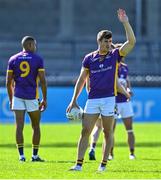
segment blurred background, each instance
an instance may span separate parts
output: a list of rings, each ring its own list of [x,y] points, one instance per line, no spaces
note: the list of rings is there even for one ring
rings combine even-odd
[[[131,53],[127,56],[126,61],[129,67],[130,74],[129,75],[134,92],[133,103],[137,121],[161,121],[161,59],[161,0],[155,0],[80,0],[0,0],[0,63],[0,101],[2,109],[0,111],[0,121],[7,121],[13,118],[13,114],[8,109],[6,92],[5,87],[5,77],[8,59],[12,55],[21,50],[21,40],[24,35],[32,35],[37,39],[38,47],[38,53],[44,58],[45,62],[46,72],[49,89],[49,105],[48,109],[43,115],[43,119],[50,119],[51,121],[66,122],[65,113],[66,107],[70,101],[73,91],[73,86],[79,74],[81,66],[81,62],[86,54],[97,48],[96,37],[97,33],[104,28],[113,31],[113,43],[124,42],[126,38],[123,26],[119,21],[117,17],[117,9],[121,8],[125,9],[135,33],[137,42],[135,47]],[[86,98],[84,91],[80,101],[80,105],[84,106]],[[53,108],[56,111],[52,112]]]

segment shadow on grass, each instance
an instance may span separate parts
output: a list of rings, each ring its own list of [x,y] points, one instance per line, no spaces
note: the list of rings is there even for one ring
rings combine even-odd
[[[77,141],[76,143],[68,142],[61,142],[59,143],[55,143],[41,144],[41,147],[44,147],[51,148],[49,147],[53,148],[51,147],[62,148],[70,148],[77,147]],[[136,147],[146,147],[144,148],[148,147],[146,148],[153,147],[161,147],[161,142],[138,142],[140,143],[136,143]],[[1,143],[0,146],[0,148],[14,148],[17,146],[13,143]],[[116,143],[115,146],[118,147],[126,147],[127,145],[127,143]],[[32,144],[24,144],[25,147],[32,147]],[[102,147],[102,144],[100,143],[99,142],[97,146],[99,147]]]
[[[71,163],[75,164],[76,162],[77,161],[65,160],[45,160],[45,163],[63,163],[61,164],[65,163],[63,164],[67,163]],[[89,164],[97,162],[98,161],[85,161],[84,164]]]
[[[161,173],[161,170],[148,170],[150,171],[144,170],[128,170],[124,171],[118,170],[110,170],[110,172],[120,173],[118,172],[123,173],[123,172],[126,173]]]
[[[46,160],[45,163],[63,163],[61,164],[70,163],[75,163],[75,161],[72,161],[66,160],[67,161],[63,160],[57,160],[59,161],[51,160]]]
[[[146,158],[139,158],[140,160],[149,161],[161,161],[161,159],[157,158],[158,159]]]

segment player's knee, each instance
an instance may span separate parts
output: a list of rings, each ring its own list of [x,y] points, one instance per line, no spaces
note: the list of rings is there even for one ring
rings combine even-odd
[[[33,128],[33,130],[37,132],[40,131],[40,126],[39,125],[35,125],[31,127]]]
[[[107,140],[113,133],[113,130],[111,129],[105,129],[103,130],[104,134],[104,136]]]
[[[90,136],[91,131],[90,128],[86,127],[85,127],[82,129],[82,133],[81,131],[82,136]]]

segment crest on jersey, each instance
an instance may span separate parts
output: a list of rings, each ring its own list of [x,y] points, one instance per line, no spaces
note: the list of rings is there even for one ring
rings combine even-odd
[[[103,68],[104,66],[105,65],[101,64],[100,63],[99,68]]]

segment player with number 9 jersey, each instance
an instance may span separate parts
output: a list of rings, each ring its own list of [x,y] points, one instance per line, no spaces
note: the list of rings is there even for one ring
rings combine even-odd
[[[41,112],[45,110],[47,106],[47,88],[45,75],[45,71],[43,63],[43,59],[35,53],[37,47],[35,38],[31,36],[26,36],[22,38],[21,44],[23,49],[21,52],[17,53],[10,58],[8,62],[7,72],[6,77],[6,86],[9,99],[9,105],[14,114],[16,125],[16,143],[19,154],[19,159],[21,162],[25,162],[24,147],[24,141],[23,132],[25,120],[25,113],[27,112],[31,120],[33,133],[32,134],[32,156],[31,161],[45,161],[39,157],[38,153],[40,141],[40,128]],[[42,99],[39,103],[38,96],[38,82],[39,80],[41,87]]]

